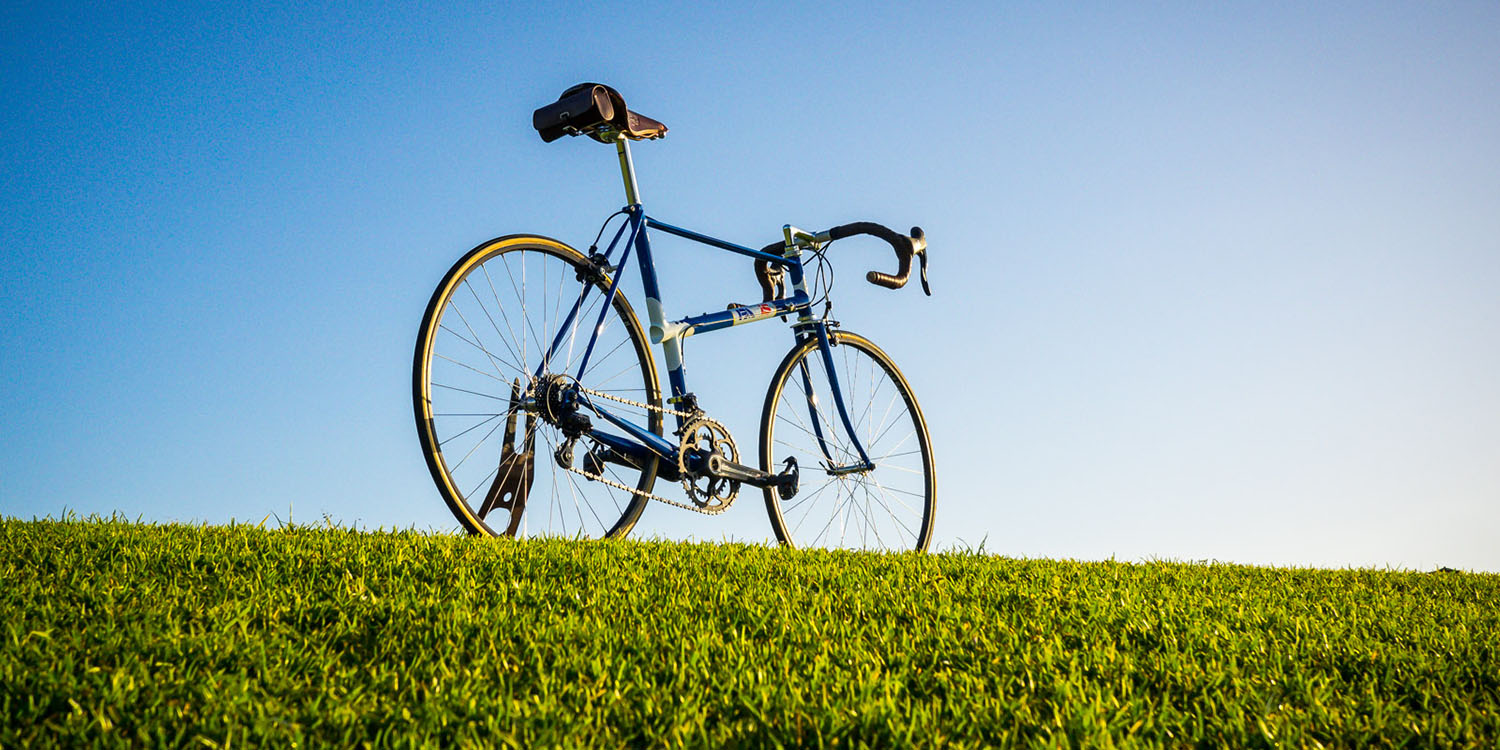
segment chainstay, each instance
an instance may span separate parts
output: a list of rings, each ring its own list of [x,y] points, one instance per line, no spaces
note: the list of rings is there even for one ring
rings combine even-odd
[[[714,506],[699,506],[695,504],[677,501],[634,488],[600,475],[570,466],[565,466],[565,470],[578,474],[587,478],[624,491],[669,505],[707,515],[718,515],[729,509],[730,503]],[[645,410],[660,412],[684,418],[692,418],[693,414],[669,408],[636,401],[585,387],[579,384],[579,390],[591,396],[614,401]]]

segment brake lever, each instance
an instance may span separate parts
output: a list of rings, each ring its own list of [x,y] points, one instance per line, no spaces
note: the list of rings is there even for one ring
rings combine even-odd
[[[914,226],[911,230],[911,238],[914,252],[920,264],[920,278],[923,290],[926,296],[932,296],[927,276],[927,265],[928,261],[926,240],[923,230],[919,227]]]
[[[765,303],[780,299],[784,296],[785,288],[783,267],[778,265],[773,267],[767,260],[757,259],[754,264],[757,281],[762,291],[762,302]]]

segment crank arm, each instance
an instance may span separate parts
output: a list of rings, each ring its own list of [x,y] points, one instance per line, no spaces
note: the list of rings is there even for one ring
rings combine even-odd
[[[773,474],[727,460],[718,455],[713,455],[708,458],[707,472],[710,476],[731,481],[735,481],[763,488],[777,488],[784,499],[797,493],[798,472],[795,460],[788,459],[788,469],[778,474]]]
[[[740,482],[759,487],[772,486],[775,482],[775,475],[725,459],[717,455],[710,455],[708,460],[706,468],[709,475],[717,478]]]

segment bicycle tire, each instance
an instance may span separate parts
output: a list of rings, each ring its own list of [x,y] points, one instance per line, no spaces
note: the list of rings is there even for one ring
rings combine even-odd
[[[868,471],[836,475],[830,470],[835,460],[845,464],[859,459],[838,415],[816,336],[804,336],[786,355],[772,377],[763,408],[760,435],[760,469],[767,472],[779,472],[787,455],[797,458],[802,484],[796,496],[783,501],[774,487],[763,490],[768,514],[778,541],[791,548],[820,547],[926,551],[931,541],[935,510],[935,472],[929,436],[924,417],[907,381],[887,354],[866,338],[846,331],[829,332],[835,366],[849,415],[875,468]],[[809,379],[814,397],[805,395]],[[783,426],[783,437],[777,438],[777,426]],[[837,540],[827,532],[838,528]]]
[[[452,266],[431,296],[418,333],[413,362],[413,401],[417,430],[429,471],[445,503],[468,532],[488,536],[542,535],[597,538],[626,536],[647,504],[660,462],[655,457],[639,468],[610,463],[603,466],[605,475],[637,490],[634,494],[564,470],[554,456],[565,438],[555,426],[512,404],[511,388],[529,388],[541,353],[586,285],[587,258],[572,248],[548,237],[510,234],[478,245]],[[580,383],[657,407],[631,411],[631,407],[610,403],[659,435],[664,431],[657,371],[644,331],[623,293],[617,293],[600,331],[598,347]],[[572,323],[562,372],[567,372],[582,353],[578,332],[587,340],[611,281],[606,274],[592,277],[594,289]],[[531,478],[521,503],[510,493],[511,508],[484,501],[518,469]],[[524,456],[507,466],[502,427],[508,424],[521,435],[509,445],[517,453],[530,446],[529,468]],[[443,448],[467,451],[451,463]],[[496,523],[495,509],[505,510],[504,524]],[[541,289],[529,282],[540,272]],[[444,318],[458,318],[450,327]]]

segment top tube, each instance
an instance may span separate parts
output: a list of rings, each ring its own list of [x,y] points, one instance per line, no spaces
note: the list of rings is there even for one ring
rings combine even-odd
[[[722,240],[660,221],[648,215],[645,219],[648,226],[690,240],[779,265],[789,267],[801,264],[779,255],[774,255]]]

